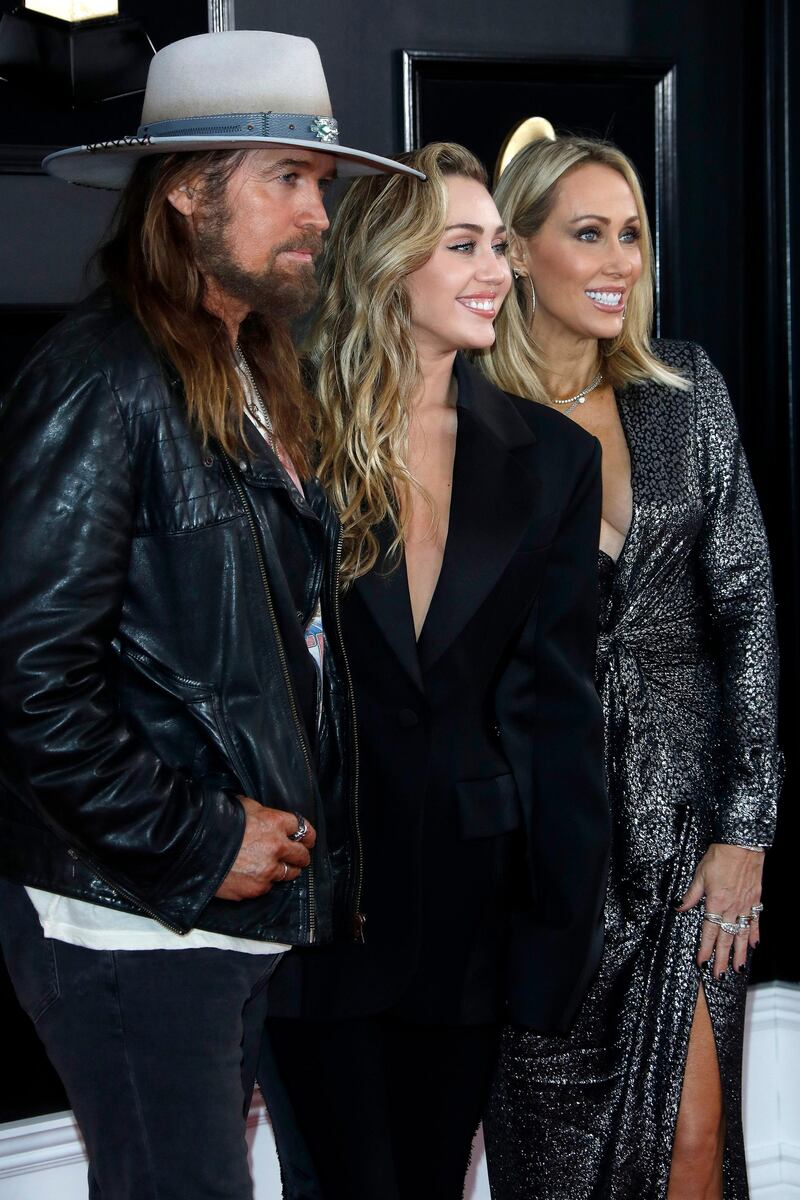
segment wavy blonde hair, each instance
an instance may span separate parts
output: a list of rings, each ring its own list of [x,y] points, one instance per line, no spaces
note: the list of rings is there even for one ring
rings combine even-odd
[[[408,490],[415,489],[429,499],[406,465],[410,400],[419,383],[419,367],[405,278],[428,262],[445,231],[448,205],[447,177],[460,176],[489,185],[483,165],[464,147],[450,143],[433,143],[419,150],[400,155],[400,160],[425,173],[426,181],[404,175],[360,177],[350,186],[333,219],[320,267],[322,305],[308,341],[308,357],[316,370],[319,407],[320,477],[340,514],[344,533],[342,575],[346,587],[374,566],[380,553],[375,528],[388,519],[394,532],[390,556],[397,556],[404,540]]]
[[[616,338],[598,342],[604,378],[613,387],[650,380],[681,389],[688,387],[686,380],[659,360],[651,351],[650,338],[653,315],[654,263],[652,241],[642,189],[636,170],[628,158],[612,144],[594,139],[565,136],[553,141],[541,138],[517,153],[503,173],[493,195],[513,243],[531,238],[540,230],[556,201],[560,182],[567,173],[591,162],[614,168],[627,181],[634,198],[641,228],[640,245],[643,269],[627,300],[624,325]],[[546,364],[536,341],[529,279],[520,275],[495,321],[496,341],[490,350],[477,352],[472,357],[492,382],[506,391],[545,403],[549,398],[541,380]]]

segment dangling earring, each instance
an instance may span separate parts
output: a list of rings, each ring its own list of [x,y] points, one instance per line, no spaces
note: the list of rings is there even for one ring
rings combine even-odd
[[[532,320],[536,310],[536,297],[532,280],[529,274],[527,277],[529,281],[532,307],[531,312],[531,320]],[[526,277],[518,270],[513,268],[513,275],[515,280]]]
[[[624,324],[626,317],[626,308],[624,308],[622,312],[622,323]]]

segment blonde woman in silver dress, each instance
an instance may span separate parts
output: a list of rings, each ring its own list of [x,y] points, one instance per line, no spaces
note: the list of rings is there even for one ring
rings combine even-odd
[[[685,342],[649,341],[652,307],[652,251],[641,189],[631,163],[613,146],[566,137],[534,142],[515,157],[501,179],[495,198],[509,231],[516,286],[498,319],[496,347],[477,357],[490,379],[504,389],[558,409],[600,439],[603,451],[603,509],[599,553],[601,614],[597,680],[605,711],[607,777],[615,827],[611,875],[606,911],[606,946],[600,970],[569,1037],[544,1037],[520,1026],[507,1028],[498,1079],[485,1123],[494,1200],[745,1200],[748,1194],[740,1112],[742,1033],[750,953],[758,942],[763,855],[772,838],[781,759],[775,745],[776,651],[769,559],[762,521],[724,382],[700,347]]]

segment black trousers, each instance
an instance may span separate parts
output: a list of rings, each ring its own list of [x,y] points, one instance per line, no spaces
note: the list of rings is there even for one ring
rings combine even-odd
[[[498,1025],[458,1026],[416,1024],[389,1014],[366,1018],[327,1022],[268,1019],[269,1044],[263,1047],[258,1076],[269,1108],[276,1087],[285,1089],[294,1111],[297,1129],[283,1128],[279,1119],[274,1124],[284,1183],[284,1200],[461,1200],[472,1141],[482,1116],[498,1052]],[[275,1109],[285,1110],[286,1095],[275,1095]]]
[[[117,952],[87,949],[44,938],[36,912],[23,887],[0,881],[0,942],[13,985],[62,1080],[87,1147],[90,1163],[90,1195],[93,1200],[246,1200],[253,1196],[247,1157],[246,1122],[266,1013],[268,980],[280,955],[262,956],[215,949],[132,951]]]

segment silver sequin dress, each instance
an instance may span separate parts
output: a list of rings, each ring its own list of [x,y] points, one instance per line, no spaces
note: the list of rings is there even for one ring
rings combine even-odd
[[[762,521],[724,383],[699,346],[660,341],[654,352],[693,383],[689,392],[652,384],[629,387],[617,397],[632,464],[633,517],[619,561],[600,555],[601,614],[597,674],[606,719],[608,783],[614,822],[614,841],[606,917],[606,948],[600,970],[569,1038],[543,1037],[517,1026],[506,1029],[497,1079],[484,1124],[493,1200],[662,1200],[667,1192],[673,1138],[698,985],[704,986],[720,1063],[727,1123],[724,1200],[746,1200],[748,1195],[741,1120],[741,1053],[747,977],[729,972],[718,981],[695,965],[702,911],[679,915],[673,911],[710,841],[767,845],[772,839],[781,767],[776,744],[776,644],[768,552]]]

